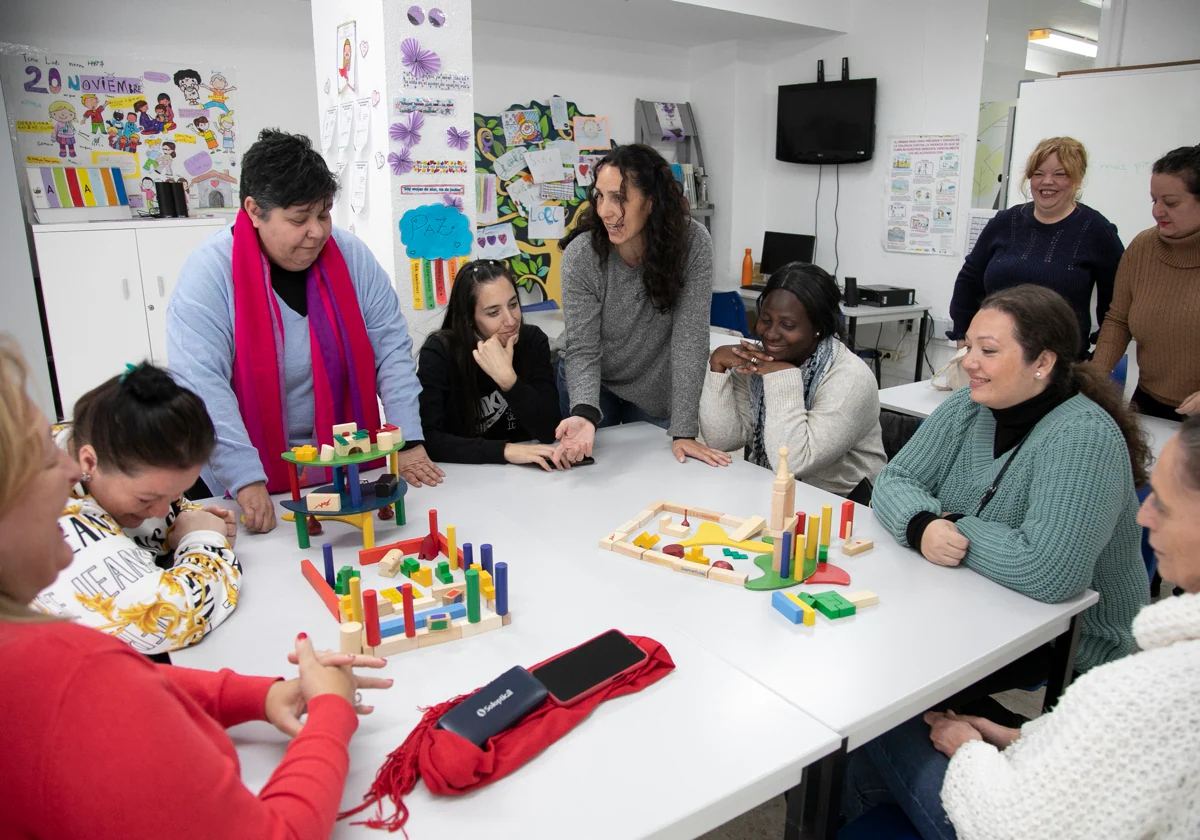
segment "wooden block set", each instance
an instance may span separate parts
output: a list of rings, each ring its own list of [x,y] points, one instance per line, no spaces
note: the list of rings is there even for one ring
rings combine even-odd
[[[353,422],[332,427],[332,444],[323,444],[319,450],[313,445],[298,446],[280,456],[290,464],[291,500],[282,502],[296,523],[298,544],[301,549],[309,549],[310,519],[332,519],[354,525],[362,530],[364,548],[374,547],[374,527],[372,514],[377,511],[380,519],[395,519],[398,525],[405,524],[403,501],[407,486],[399,480],[397,453],[404,443],[399,427],[388,424],[373,431],[359,430]],[[309,467],[332,469],[334,484],[320,487],[302,498],[300,492],[300,472]],[[359,466],[377,458],[388,458],[389,471],[374,481],[359,482]]]
[[[831,591],[814,594],[803,592],[794,593],[778,590],[772,594],[772,608],[781,614],[793,624],[814,625],[816,612],[820,612],[831,620],[852,616],[860,609],[878,604],[878,596],[868,591],[860,591],[843,596],[839,592]]]
[[[301,561],[301,571],[340,624],[340,651],[381,657],[477,635],[512,623],[508,603],[508,563],[493,562],[491,545],[480,545],[480,563],[472,563],[473,546],[469,543],[457,548],[455,526],[448,526],[445,535],[437,531],[437,511],[430,511],[431,535],[359,551],[359,565],[381,563],[381,575],[392,577],[399,572],[428,588],[429,596],[420,597],[412,582],[380,592],[361,589],[360,571],[344,565],[335,575],[331,544],[324,544],[324,576],[306,559]],[[432,555],[423,558],[436,565],[436,570],[405,554],[426,550],[432,544]],[[463,569],[462,581],[455,580],[453,570]],[[384,570],[396,567],[390,575]]]

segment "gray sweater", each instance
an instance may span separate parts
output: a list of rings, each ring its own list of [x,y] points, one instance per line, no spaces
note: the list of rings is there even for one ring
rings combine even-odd
[[[879,420],[880,412],[877,384],[869,367],[843,345],[838,343],[834,360],[824,378],[819,382],[813,407],[807,410],[800,368],[782,370],[763,376],[765,413],[764,444],[773,469],[777,466],[776,454],[781,446],[789,447],[788,463],[798,480],[845,497],[864,477],[873,481],[886,463]],[[727,452],[749,445],[754,433],[748,375],[731,371],[721,374],[708,371],[700,404],[700,427],[705,444]]]
[[[587,234],[577,237],[564,251],[561,273],[565,329],[558,343],[564,360],[571,408],[582,405],[598,410],[601,384],[618,397],[633,403],[653,418],[671,418],[670,435],[693,438],[698,434],[698,407],[709,351],[709,327],[713,272],[712,243],[707,229],[690,219],[689,245],[684,268],[684,286],[673,309],[663,314],[655,310],[644,289],[642,267],[629,268],[613,247],[603,268]]]

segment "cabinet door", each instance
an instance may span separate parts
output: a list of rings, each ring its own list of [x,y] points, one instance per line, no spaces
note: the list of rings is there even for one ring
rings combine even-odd
[[[57,382],[64,416],[71,417],[75,399],[125,369],[126,362],[136,364],[151,357],[136,242],[133,230],[40,232],[34,237]]]
[[[222,228],[211,226],[187,226],[136,230],[138,253],[146,307],[146,319],[152,357],[155,364],[167,367],[166,334],[166,319],[167,307],[180,271],[190,254],[201,242]]]

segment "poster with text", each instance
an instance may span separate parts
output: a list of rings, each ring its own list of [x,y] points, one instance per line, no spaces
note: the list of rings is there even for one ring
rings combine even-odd
[[[122,57],[111,58],[20,52],[0,57],[0,69],[18,165],[78,167],[111,166],[121,168],[134,215],[157,215],[156,182],[183,182],[191,214],[236,211],[239,203],[237,184],[239,114],[234,76],[231,67],[206,64],[187,64]]]
[[[885,188],[883,245],[886,251],[917,254],[950,255],[956,254],[958,194],[961,186],[963,137],[959,135],[910,135],[889,137],[889,174]]]

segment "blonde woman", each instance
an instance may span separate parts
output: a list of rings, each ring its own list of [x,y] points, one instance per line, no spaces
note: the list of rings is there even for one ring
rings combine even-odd
[[[215,673],[155,664],[107,634],[30,610],[30,601],[72,563],[72,551],[59,529],[58,519],[82,473],[68,452],[56,446],[47,420],[26,395],[26,367],[10,343],[0,338],[0,534],[0,705],[0,778],[0,822],[4,836],[40,839],[155,837],[329,838],[335,820],[348,768],[347,745],[361,715],[373,710],[357,701],[359,689],[389,687],[392,680],[354,675],[352,667],[383,667],[380,659],[315,651],[304,633],[299,635],[289,661],[299,666],[300,678],[289,680],[242,676],[227,670]],[[295,737],[279,767],[256,796],[241,784],[237,753],[224,728],[260,719]]]
[[[957,277],[950,307],[953,329],[947,334],[962,347],[967,329],[985,297],[997,291],[1024,283],[1043,286],[1059,293],[1074,310],[1082,338],[1080,356],[1085,356],[1107,312],[1113,293],[1116,271],[1124,249],[1115,226],[1097,211],[1078,201],[1087,166],[1087,152],[1083,145],[1071,137],[1054,137],[1040,141],[1026,162],[1023,187],[1031,200],[999,212],[986,226]],[[1096,319],[1094,325],[1088,311],[1094,290],[1096,295]]]

